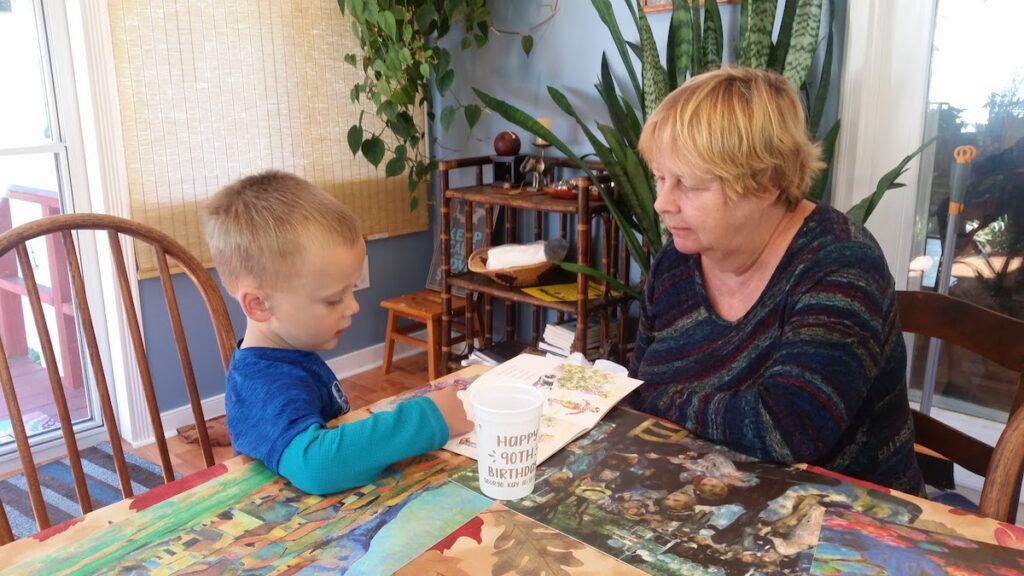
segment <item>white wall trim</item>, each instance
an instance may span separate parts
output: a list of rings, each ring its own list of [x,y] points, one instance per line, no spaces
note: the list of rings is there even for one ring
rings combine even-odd
[[[847,1],[848,18],[841,84],[839,113],[842,125],[838,141],[832,205],[844,211],[874,191],[878,179],[923,142],[933,27],[924,23],[934,22],[937,0],[910,0],[899,2],[884,0]],[[889,191],[868,222],[868,227],[881,245],[899,288],[906,287],[918,188],[919,160],[915,160],[901,179],[907,188]]]
[[[338,378],[345,378],[383,365],[383,358],[384,344],[380,343],[363,349],[329,359],[325,361]],[[425,350],[419,349],[396,342],[393,357],[395,361],[416,354],[425,353]],[[425,330],[409,333],[414,338],[426,339]]]
[[[76,59],[76,78],[83,119],[83,139],[88,143],[86,147],[91,209],[96,212],[126,217],[130,217],[128,181],[107,3],[100,0],[83,0],[69,3],[68,15],[69,25],[80,44]],[[123,243],[125,254],[110,254],[105,243],[98,243],[101,291],[105,314],[95,316],[105,321],[105,326],[97,326],[98,337],[105,333],[109,348],[105,351],[107,374],[115,399],[121,435],[133,445],[154,436],[149,422],[136,361],[132,353],[123,312],[119,301],[110,259],[114,257],[125,257],[127,262],[134,262],[134,248],[131,243]],[[128,277],[137,314],[139,303],[138,285],[135,267],[128,265]]]
[[[326,360],[327,364],[338,378],[344,378],[382,366],[384,344],[382,343]],[[190,406],[187,405],[162,412],[161,417],[166,436],[172,437],[177,435],[177,428],[194,422]],[[205,418],[209,419],[225,414],[225,404],[224,393],[203,399],[202,406]],[[398,360],[412,355],[425,353],[425,351],[396,342],[394,359]],[[135,449],[153,443],[154,437],[151,431],[148,436],[141,438],[124,438]],[[411,333],[412,337],[425,338],[425,330]]]

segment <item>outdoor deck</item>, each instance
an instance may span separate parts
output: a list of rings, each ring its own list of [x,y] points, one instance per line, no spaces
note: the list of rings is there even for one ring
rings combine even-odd
[[[46,370],[25,356],[21,356],[9,359],[18,399],[24,419],[27,421],[44,414],[56,420],[56,410]],[[70,389],[64,388],[73,421],[89,415],[85,387]],[[0,422],[10,419],[5,401],[0,406]]]

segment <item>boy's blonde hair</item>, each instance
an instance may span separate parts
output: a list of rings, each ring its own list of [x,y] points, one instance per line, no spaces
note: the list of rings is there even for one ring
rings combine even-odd
[[[721,180],[724,191],[729,198],[764,193],[775,186],[780,190],[780,201],[791,207],[804,198],[815,176],[825,165],[820,159],[820,148],[809,139],[805,126],[805,117],[798,94],[784,78],[772,72],[748,68],[729,67],[695,76],[667,96],[646,121],[637,147],[648,165],[659,159],[675,169],[695,169],[712,174]]]
[[[314,250],[340,243],[354,248],[363,240],[357,218],[343,204],[303,178],[286,172],[271,170],[243,178],[219,190],[205,207],[205,232],[213,260],[224,284],[229,286],[241,278],[248,278],[265,287],[277,287],[296,274],[305,256]]]

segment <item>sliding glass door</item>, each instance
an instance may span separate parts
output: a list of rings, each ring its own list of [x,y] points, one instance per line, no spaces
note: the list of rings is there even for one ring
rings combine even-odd
[[[0,0],[0,86],[0,164],[0,232],[39,218],[72,210],[72,188],[84,178],[72,168],[80,165],[81,146],[70,136],[78,122],[66,38],[60,5],[39,0]],[[17,260],[13,253],[0,260],[0,332],[12,372],[23,419],[31,435],[42,439],[58,425],[50,382],[47,377],[39,334],[35,329]],[[83,357],[66,270],[64,250],[58,241],[41,239],[29,245],[32,268],[40,287],[50,335],[73,422],[92,423],[90,383],[83,369]],[[0,456],[13,450],[12,430],[6,403],[0,404]]]
[[[1024,16],[1024,5],[1016,0],[991,0],[987,2],[937,0],[924,138],[936,137],[931,163],[922,166],[919,185],[918,221],[922,223],[915,232],[908,288],[942,291],[1014,317],[1024,319],[1024,71],[1024,38],[1016,28]],[[1004,421],[1017,389],[1018,375],[965,350],[947,346],[929,357],[927,339],[917,338],[911,351],[911,389],[920,391],[930,362],[934,375],[934,406],[991,420]],[[954,148],[970,145],[978,152],[970,164],[961,210],[950,210],[950,197],[954,193],[951,175]],[[939,285],[941,255],[953,251],[948,284]],[[952,233],[946,234],[952,219]]]

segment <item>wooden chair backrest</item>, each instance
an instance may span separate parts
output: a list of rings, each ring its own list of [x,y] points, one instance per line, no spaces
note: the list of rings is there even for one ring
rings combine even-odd
[[[939,453],[968,470],[985,477],[979,508],[983,515],[1009,522],[1015,521],[1024,464],[1024,411],[1019,409],[1024,400],[1024,321],[1007,316],[954,297],[923,291],[899,291],[897,295],[899,315],[903,331],[936,338],[976,353],[997,364],[1018,373],[1018,384],[1007,425],[994,447],[918,411],[913,412],[916,442]]]
[[[235,345],[233,328],[221,293],[203,264],[176,240],[154,228],[118,217],[96,214],[71,214],[46,217],[17,227],[0,236],[0,259],[16,255],[38,335],[61,430],[82,514],[93,509],[52,342],[45,319],[40,293],[26,243],[30,240],[45,236],[56,241],[50,243],[51,249],[63,247],[74,302],[91,372],[99,397],[99,406],[107,431],[123,498],[133,497],[133,493],[87,297],[76,244],[77,233],[95,230],[98,244],[105,233],[110,247],[126,323],[160,457],[164,482],[170,482],[174,476],[141,330],[122,249],[122,235],[137,241],[138,250],[147,244],[154,252],[171,326],[206,466],[215,465],[191,359],[171,277],[169,259],[179,266],[198,288],[210,315],[223,366],[226,370]],[[4,345],[0,337],[0,383],[8,410],[36,522],[41,531],[50,524]],[[6,514],[0,504],[0,545],[12,541],[13,535]]]

